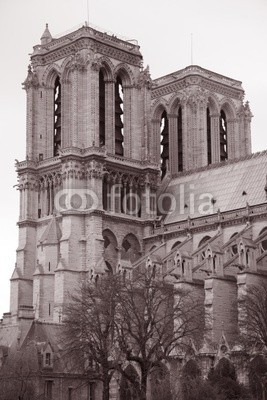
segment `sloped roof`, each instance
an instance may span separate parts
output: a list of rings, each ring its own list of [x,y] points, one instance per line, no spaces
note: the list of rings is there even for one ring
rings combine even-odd
[[[18,343],[18,338],[20,345],[24,341],[26,336],[27,336],[31,326],[32,321],[28,320],[30,321],[23,321],[23,323],[11,325],[7,324],[8,325],[1,325],[0,334],[1,341],[1,345],[4,345],[10,348],[17,347]]]
[[[49,245],[57,244],[62,235],[59,225],[55,216],[53,216],[44,232],[39,241],[42,244],[51,244]]]
[[[175,206],[174,211],[168,214],[165,219],[165,224],[186,220],[188,217],[193,218],[199,217],[204,215],[203,210],[208,214],[215,214],[219,210],[222,212],[244,208],[247,204],[254,205],[266,203],[266,193],[264,189],[266,185],[267,165],[267,151],[265,151],[234,162],[230,162],[213,167],[203,168],[196,172],[182,174],[171,180],[165,192],[174,196],[175,200]]]

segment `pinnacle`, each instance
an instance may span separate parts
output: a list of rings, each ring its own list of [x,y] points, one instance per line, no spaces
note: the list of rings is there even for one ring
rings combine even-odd
[[[43,34],[41,38],[41,45],[44,45],[52,41],[52,36],[50,32],[48,27],[48,23],[46,23],[46,27]]]

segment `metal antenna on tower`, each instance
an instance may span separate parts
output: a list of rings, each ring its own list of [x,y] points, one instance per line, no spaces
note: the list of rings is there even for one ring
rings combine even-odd
[[[87,23],[89,27],[89,0],[87,0]]]
[[[191,65],[193,65],[193,33],[191,33]]]

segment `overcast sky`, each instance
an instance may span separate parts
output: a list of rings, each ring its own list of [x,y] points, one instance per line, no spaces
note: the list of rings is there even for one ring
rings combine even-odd
[[[267,0],[192,0],[187,2],[179,0],[109,0],[89,0],[89,22],[105,31],[138,41],[144,58],[144,66],[149,64],[152,78],[156,78],[185,67],[191,64],[191,32],[193,36],[193,63],[200,66],[241,81],[254,116],[252,124],[252,143],[254,152],[266,149],[266,131],[267,55]],[[40,38],[47,22],[52,36],[77,28],[87,20],[87,0],[0,0],[0,49],[1,53],[0,74],[0,113],[1,152],[0,241],[1,248],[0,279],[0,314],[9,311],[9,282],[15,263],[18,233],[16,225],[18,217],[19,194],[13,187],[16,183],[14,159],[25,160],[25,118],[26,114],[25,103],[25,93],[20,86],[26,77],[29,58],[33,46],[40,43]]]

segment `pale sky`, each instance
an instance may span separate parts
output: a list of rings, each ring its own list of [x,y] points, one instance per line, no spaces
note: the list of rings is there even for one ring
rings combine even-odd
[[[130,39],[138,40],[144,59],[144,66],[149,64],[152,78],[156,78],[185,67],[191,64],[191,32],[193,36],[193,63],[216,72],[241,81],[254,116],[252,123],[252,144],[254,152],[266,149],[266,135],[267,49],[267,0],[191,0],[187,2],[179,0],[115,0],[111,1],[97,0],[89,0],[89,19],[91,23],[105,31]],[[40,43],[40,38],[47,22],[52,36],[77,28],[87,20],[87,0],[0,0],[0,49],[1,53],[0,94],[1,172],[0,223],[0,316],[9,310],[9,280],[14,268],[18,238],[18,229],[16,225],[18,218],[18,192],[12,187],[17,183],[14,165],[16,159],[21,161],[25,159],[25,141],[26,123],[25,93],[20,86],[26,77],[29,58],[33,46]]]

